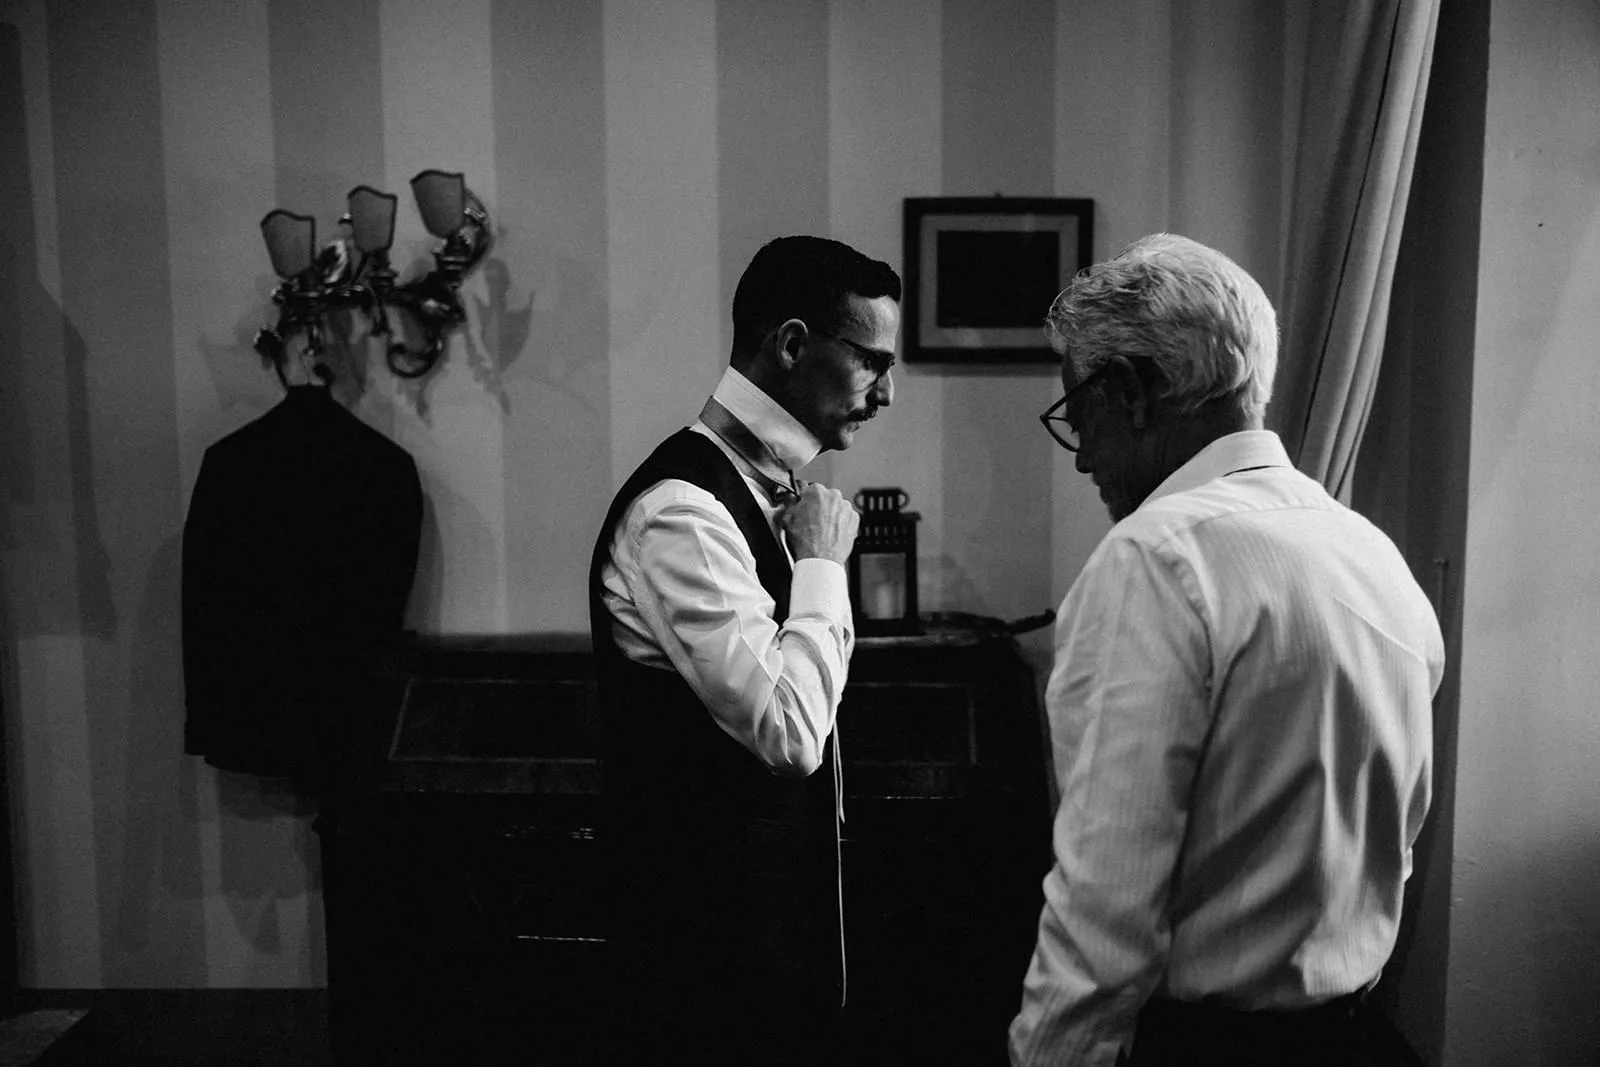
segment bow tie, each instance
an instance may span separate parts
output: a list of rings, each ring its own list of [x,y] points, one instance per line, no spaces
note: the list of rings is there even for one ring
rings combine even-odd
[[[780,463],[769,447],[723,405],[714,398],[709,398],[700,414],[700,420],[714,433],[743,461],[752,477],[764,488],[775,503],[784,503],[799,494],[793,473]]]

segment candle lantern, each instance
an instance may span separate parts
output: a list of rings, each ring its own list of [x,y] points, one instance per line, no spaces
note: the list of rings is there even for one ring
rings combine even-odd
[[[866,636],[904,635],[921,633],[917,596],[916,524],[921,515],[903,510],[909,498],[901,488],[868,488],[860,490],[853,499],[860,514],[858,533],[848,565],[849,586],[857,635]]]

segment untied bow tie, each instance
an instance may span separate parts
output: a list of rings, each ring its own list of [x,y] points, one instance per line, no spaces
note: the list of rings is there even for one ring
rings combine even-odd
[[[782,465],[769,447],[723,405],[713,397],[708,399],[699,416],[700,420],[728,446],[747,466],[750,474],[768,493],[769,497],[776,503],[784,503],[799,493],[793,473]]]

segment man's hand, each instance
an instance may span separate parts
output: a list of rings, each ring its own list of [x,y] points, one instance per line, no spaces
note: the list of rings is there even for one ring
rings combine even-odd
[[[847,561],[857,534],[859,517],[854,505],[837,490],[815,483],[804,483],[798,495],[780,514],[779,521],[788,536],[790,549],[795,559],[824,558],[843,564]]]

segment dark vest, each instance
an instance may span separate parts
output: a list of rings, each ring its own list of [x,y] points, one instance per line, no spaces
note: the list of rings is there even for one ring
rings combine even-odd
[[[629,978],[630,997],[644,1007],[651,1032],[676,1031],[675,1044],[705,1036],[717,1042],[699,1050],[711,1062],[807,1062],[796,1050],[765,1046],[800,1027],[810,1031],[841,1003],[842,981],[835,803],[831,739],[820,770],[800,781],[776,776],[752,753],[725,733],[679,674],[634,664],[615,647],[599,579],[618,522],[634,499],[663,479],[684,480],[709,492],[728,508],[757,561],[757,579],[774,599],[776,621],[786,619],[792,567],[734,464],[705,436],[685,429],[666,440],[627,481],[615,497],[600,532],[590,572],[590,614],[604,731],[605,830],[616,896],[612,912],[619,973],[640,976],[643,986]]]

